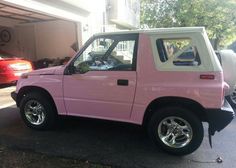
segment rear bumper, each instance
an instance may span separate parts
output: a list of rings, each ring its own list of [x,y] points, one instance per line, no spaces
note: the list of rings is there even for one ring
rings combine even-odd
[[[11,70],[11,72],[9,69],[9,71],[2,73],[0,73],[0,84],[7,84],[14,83],[19,79],[22,74],[30,72],[32,70],[23,70],[15,71]]]
[[[225,128],[233,119],[235,115],[234,111],[230,105],[225,98],[224,105],[220,108],[222,109],[208,109],[206,110],[208,123],[209,123],[209,133],[212,135],[214,135],[215,131],[219,131],[218,132]]]
[[[7,84],[14,83],[20,78],[17,76],[13,76],[15,75],[8,73],[10,74],[6,73],[8,74],[4,73],[0,73],[0,84]]]

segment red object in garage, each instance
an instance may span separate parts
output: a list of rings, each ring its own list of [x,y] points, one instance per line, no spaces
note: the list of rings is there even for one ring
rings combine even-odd
[[[25,60],[21,58],[18,58],[14,56],[3,51],[0,51],[0,84],[6,84],[15,83],[22,74],[25,73],[32,71],[32,65],[30,61]]]

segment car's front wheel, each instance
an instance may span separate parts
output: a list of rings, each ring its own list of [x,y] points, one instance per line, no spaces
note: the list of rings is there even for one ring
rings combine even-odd
[[[43,130],[52,128],[55,124],[57,116],[55,108],[52,102],[46,98],[46,96],[40,93],[34,92],[30,93],[29,93],[24,96],[20,104],[20,110],[21,116],[26,125],[31,128],[36,129]]]
[[[204,136],[202,122],[190,111],[184,108],[178,107],[168,107],[157,110],[151,118],[148,125],[148,131],[149,135],[154,142],[162,149],[167,152],[176,155],[184,155],[189,154],[196,150],[200,146]]]

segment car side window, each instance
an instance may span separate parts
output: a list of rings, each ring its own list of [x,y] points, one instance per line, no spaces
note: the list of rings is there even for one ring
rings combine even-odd
[[[135,51],[136,39],[132,38],[108,37],[100,37],[102,38],[98,38],[94,39],[73,63],[74,68],[75,66],[75,71],[78,73],[85,73],[89,71],[130,71],[134,70],[134,59]]]
[[[119,41],[116,46],[113,50],[109,55],[106,60],[106,63],[110,66],[108,70],[115,70],[119,71],[120,70],[131,71],[133,68],[133,59],[134,53],[135,41],[133,40],[126,40],[122,41]]]
[[[202,63],[201,62],[198,51],[196,46],[192,44],[192,40],[188,38],[185,38],[181,39],[158,39],[156,40],[156,44],[160,59],[160,61],[164,63],[167,62],[171,62],[176,66],[198,66]]]

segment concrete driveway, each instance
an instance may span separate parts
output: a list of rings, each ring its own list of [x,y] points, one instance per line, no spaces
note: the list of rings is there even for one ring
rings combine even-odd
[[[15,102],[11,99],[10,94],[11,92],[15,90],[15,86],[4,85],[0,85],[0,109],[7,107],[8,107],[15,104]]]
[[[213,138],[213,149],[210,148],[208,141],[206,129],[207,125],[205,125],[205,138],[200,148],[193,154],[183,157],[177,157],[168,155],[157,148],[150,142],[144,130],[138,126],[122,123],[112,122],[97,120],[77,118],[64,118],[60,120],[58,128],[50,131],[35,131],[30,129],[25,126],[20,118],[18,109],[17,109],[15,105],[0,109],[0,142],[1,144],[10,148],[21,150],[28,150],[32,152],[41,153],[51,156],[62,156],[68,158],[75,158],[81,160],[87,160],[90,162],[99,163],[115,167],[146,168],[167,167],[196,168],[235,167],[236,157],[236,144],[235,140],[236,136],[236,122],[235,120],[225,129],[221,132],[216,134]],[[220,164],[215,161],[218,156],[223,157],[223,163]],[[1,90],[0,92],[1,97],[2,97]]]

